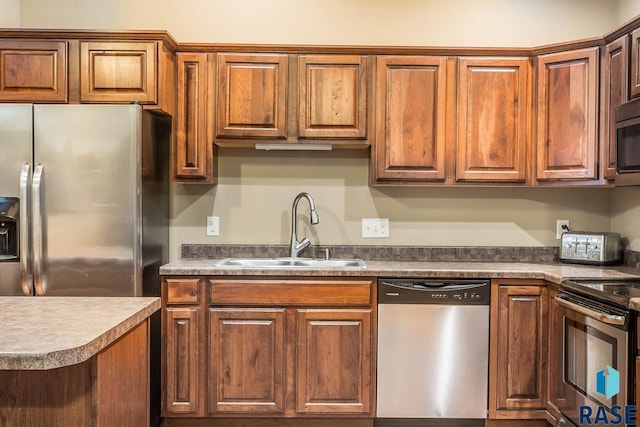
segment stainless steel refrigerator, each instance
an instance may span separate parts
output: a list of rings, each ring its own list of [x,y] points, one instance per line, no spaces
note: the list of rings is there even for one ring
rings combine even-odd
[[[143,296],[160,294],[158,267],[168,259],[169,174],[168,170],[171,123],[170,117],[150,112],[137,105],[52,105],[0,104],[0,232],[0,295]]]
[[[0,295],[95,296],[160,296],[159,266],[168,261],[169,163],[171,132],[171,116],[144,110],[140,105],[56,105],[0,104]],[[152,320],[151,342],[152,396],[151,422],[154,426],[159,420],[159,368],[160,342],[159,313]]]

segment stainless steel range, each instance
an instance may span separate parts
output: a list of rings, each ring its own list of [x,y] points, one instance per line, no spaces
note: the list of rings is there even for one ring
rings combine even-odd
[[[625,406],[635,403],[634,394],[636,314],[630,307],[630,297],[640,297],[640,278],[636,280],[569,280],[562,283],[560,291],[555,298],[551,315],[552,353],[556,357],[551,362],[551,401],[556,408],[557,426],[586,425],[599,414],[611,418]]]
[[[640,278],[636,279],[617,279],[613,280],[609,279],[604,280],[582,279],[567,280],[562,283],[562,288],[572,291],[594,297],[599,300],[630,309],[630,299],[640,297]]]

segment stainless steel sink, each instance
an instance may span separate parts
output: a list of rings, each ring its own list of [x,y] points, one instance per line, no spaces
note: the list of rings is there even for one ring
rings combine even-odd
[[[366,265],[361,259],[330,259],[292,258],[225,258],[216,263],[216,267],[231,267],[254,268],[329,268],[366,267]]]

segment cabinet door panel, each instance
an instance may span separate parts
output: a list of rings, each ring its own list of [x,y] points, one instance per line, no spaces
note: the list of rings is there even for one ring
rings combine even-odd
[[[497,377],[496,408],[491,409],[500,410],[546,409],[546,378],[547,360],[546,356],[548,332],[547,315],[547,289],[543,286],[509,286],[499,286],[497,310],[499,313],[497,319],[498,324],[497,345]]]
[[[378,57],[377,70],[377,125],[374,167],[374,179],[399,179],[433,181],[443,181],[445,177],[445,121],[446,99],[446,57],[392,57]]]
[[[176,414],[182,414],[197,413],[199,409],[198,390],[201,373],[199,369],[198,332],[198,310],[194,308],[181,308],[177,309],[169,308],[165,310],[166,340],[166,412]]]
[[[288,56],[283,54],[218,54],[218,92],[217,137],[257,137],[280,138],[286,137],[286,96],[288,73]]]
[[[566,401],[566,397],[563,392],[567,389],[563,385],[564,380],[563,369],[563,365],[558,359],[557,355],[562,354],[564,342],[563,329],[563,319],[560,313],[560,308],[554,299],[558,292],[556,289],[550,289],[548,298],[549,304],[548,317],[549,315],[549,328],[548,369],[549,374],[548,377],[547,408],[553,416],[559,415],[558,402]]]
[[[615,179],[616,157],[616,149],[615,142],[616,138],[615,121],[615,107],[620,104],[627,101],[628,97],[628,37],[624,36],[607,45],[602,68],[603,70],[602,89],[603,93],[602,106],[602,138],[604,173],[604,177],[608,179]]]
[[[285,381],[284,356],[285,352],[284,341],[284,309],[220,309],[212,308],[209,313],[210,328],[209,383],[209,412],[213,414],[218,413],[245,413],[284,414],[284,395]]]
[[[529,107],[529,61],[525,59],[482,59],[462,58],[459,64],[458,141],[456,179],[460,181],[498,181],[523,182],[526,178],[526,165]]]
[[[176,129],[176,144],[174,152],[174,177],[176,181],[209,183],[213,183],[213,139],[211,123],[209,117],[213,108],[212,101],[213,67],[210,62],[208,54],[194,53],[178,53],[177,57],[178,61],[178,83]]]
[[[640,96],[640,27],[632,32],[631,39],[631,77],[630,94],[632,98]]]
[[[538,124],[537,151],[537,180],[591,180],[597,178],[597,141],[596,137],[597,115],[598,47],[581,50],[540,56],[538,60]]]
[[[147,104],[157,104],[156,75],[157,61],[156,42],[143,43],[123,42],[81,42],[81,67],[80,102],[132,102],[136,101]]]
[[[366,81],[367,71],[367,58],[363,56],[333,55],[304,55],[299,57],[299,128],[300,137],[313,138],[366,138],[367,122],[367,85]]]
[[[5,102],[9,101],[28,102],[67,102],[67,46],[65,42],[36,42],[0,41],[0,101]]]
[[[296,369],[297,374],[296,409],[297,413],[314,414],[332,413],[337,414],[367,414],[371,413],[372,376],[371,319],[372,315],[371,310],[298,310],[297,319],[298,347]]]

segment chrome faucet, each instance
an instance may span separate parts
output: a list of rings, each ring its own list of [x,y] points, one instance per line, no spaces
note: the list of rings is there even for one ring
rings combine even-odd
[[[319,218],[315,209],[315,205],[313,199],[309,193],[303,192],[298,194],[294,200],[292,207],[292,224],[291,235],[290,258],[297,258],[300,252],[310,245],[310,240],[305,236],[302,241],[297,241],[297,205],[302,198],[306,198],[308,200],[310,207],[310,222],[315,225],[319,223]]]

